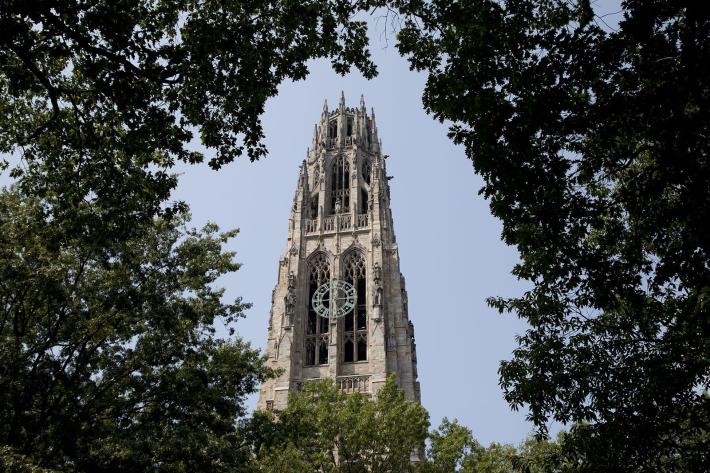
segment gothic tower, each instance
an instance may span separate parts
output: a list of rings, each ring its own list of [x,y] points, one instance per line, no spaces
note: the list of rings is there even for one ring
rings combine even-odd
[[[272,295],[272,306],[269,317],[267,353],[269,367],[284,370],[278,378],[265,382],[261,387],[258,409],[281,409],[286,405],[289,390],[299,389],[303,382],[324,378],[333,379],[340,388],[347,392],[375,393],[390,374],[394,374],[399,385],[410,399],[420,400],[413,323],[409,320],[405,282],[399,268],[399,257],[390,207],[390,189],[373,110],[368,116],[362,96],[358,108],[347,108],[342,94],[339,107],[329,112],[326,101],[319,123],[315,127],[311,146],[300,168],[288,229],[286,252],[279,262],[278,281]],[[347,289],[339,293],[333,281]],[[343,296],[338,309],[335,296]]]

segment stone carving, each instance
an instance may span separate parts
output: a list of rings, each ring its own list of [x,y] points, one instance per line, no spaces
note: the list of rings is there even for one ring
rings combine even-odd
[[[408,313],[408,298],[406,290],[406,284],[404,276],[400,273],[401,289],[401,296],[403,311],[403,316],[407,317]],[[411,325],[411,321],[408,323]],[[413,331],[413,325],[412,327],[412,333]]]
[[[375,235],[372,241],[372,245],[375,247],[379,247],[381,244],[381,239],[380,241],[379,235]]]
[[[395,336],[390,334],[387,338],[387,351],[395,351],[397,346],[396,340]]]
[[[373,267],[373,271],[374,275],[373,277],[374,287],[374,306],[378,307],[382,306],[383,289],[382,284],[382,271],[380,265],[376,262]]]
[[[316,164],[313,171],[313,182],[316,183],[320,182],[320,167],[318,163],[316,163]]]
[[[288,276],[288,281],[287,294],[285,299],[286,319],[286,325],[289,327],[293,326],[294,313],[296,304],[296,296],[295,292],[296,280],[294,273],[290,272]]]
[[[417,361],[416,352],[416,343],[414,333],[414,327],[412,321],[410,321],[412,320],[408,321],[408,331],[410,338],[411,351],[412,361],[416,362]]]
[[[298,248],[297,248],[294,243],[290,249],[290,253],[293,257],[294,256],[298,255]]]

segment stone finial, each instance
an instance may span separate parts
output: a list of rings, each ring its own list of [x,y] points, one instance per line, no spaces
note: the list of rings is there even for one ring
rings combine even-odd
[[[339,107],[342,112],[345,108],[345,100],[344,91],[341,91],[341,96],[339,106]]]
[[[365,103],[364,95],[361,95],[360,102],[360,107],[363,112],[366,110]]]
[[[327,99],[325,99],[324,102],[323,109],[323,113],[324,115],[328,113],[328,106]]]

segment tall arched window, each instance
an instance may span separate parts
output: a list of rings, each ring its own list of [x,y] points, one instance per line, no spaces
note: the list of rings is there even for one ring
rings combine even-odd
[[[342,346],[343,362],[363,361],[367,359],[367,333],[366,288],[366,265],[364,255],[357,250],[348,254],[344,260],[343,268],[345,280],[351,283],[357,292],[357,301],[354,309],[344,317]]]
[[[308,310],[308,314],[306,326],[305,345],[305,365],[319,365],[328,363],[328,353],[329,335],[328,328],[329,320],[318,315],[313,308],[311,302],[314,294],[319,287],[330,280],[330,266],[327,256],[323,253],[319,253],[312,257],[308,264],[309,276],[309,295],[307,300]]]
[[[331,186],[331,214],[336,214],[336,203],[339,202],[341,212],[348,212],[350,207],[350,188],[349,163],[347,159],[341,155],[336,158],[332,165]]]

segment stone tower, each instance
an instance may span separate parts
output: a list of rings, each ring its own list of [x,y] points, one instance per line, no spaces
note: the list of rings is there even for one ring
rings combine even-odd
[[[279,262],[278,281],[272,295],[272,306],[269,317],[267,353],[269,367],[283,369],[282,375],[261,385],[258,409],[280,409],[286,406],[289,391],[298,389],[306,381],[324,378],[333,379],[340,388],[347,392],[375,393],[390,374],[394,374],[399,385],[410,399],[420,400],[413,323],[409,320],[404,276],[400,274],[398,249],[393,228],[388,179],[373,110],[369,116],[362,96],[358,108],[347,108],[342,94],[338,108],[330,112],[326,102],[319,122],[315,127],[311,146],[300,168],[289,220],[286,252]],[[352,287],[352,308],[342,317],[322,317],[312,303],[313,296],[322,285],[333,280],[347,281]]]

